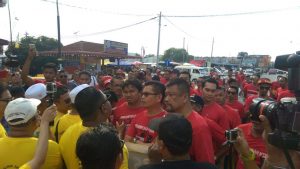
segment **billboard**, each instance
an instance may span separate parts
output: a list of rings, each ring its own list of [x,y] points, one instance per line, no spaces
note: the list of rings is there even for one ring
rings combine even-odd
[[[104,52],[109,53],[115,54],[128,55],[128,45],[127,43],[115,42],[117,41],[104,40]]]

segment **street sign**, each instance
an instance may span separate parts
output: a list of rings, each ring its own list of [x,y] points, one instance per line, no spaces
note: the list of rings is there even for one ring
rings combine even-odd
[[[104,52],[109,53],[115,54],[128,55],[128,45],[127,43],[115,42],[117,41],[104,40]]]

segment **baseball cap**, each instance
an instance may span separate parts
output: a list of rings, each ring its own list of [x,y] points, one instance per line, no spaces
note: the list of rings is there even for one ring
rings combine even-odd
[[[4,112],[4,116],[6,121],[11,125],[17,125],[26,123],[37,114],[37,107],[41,102],[40,100],[36,99],[18,98],[8,103],[8,104]]]
[[[47,96],[47,94],[46,85],[42,83],[38,83],[36,84],[35,84],[31,86],[26,90],[25,94],[25,98],[32,98],[36,99],[41,100]]]
[[[204,104],[204,100],[202,99],[203,98],[197,95],[192,95],[194,96],[190,96],[190,101],[195,104],[203,106]]]
[[[272,85],[271,80],[267,78],[260,78],[258,81],[258,85],[263,84],[265,84]]]
[[[71,103],[75,104],[73,103],[75,103],[75,99],[78,93],[84,89],[90,86],[87,84],[82,84],[76,87],[72,90],[71,91],[69,94],[70,100],[71,98]]]

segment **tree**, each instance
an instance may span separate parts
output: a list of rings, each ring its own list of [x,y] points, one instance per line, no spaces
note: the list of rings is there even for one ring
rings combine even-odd
[[[7,56],[8,55],[13,54],[11,55],[16,55],[21,66],[22,65],[23,65],[27,56],[29,48],[29,44],[35,44],[37,52],[38,51],[50,51],[58,48],[57,47],[58,42],[56,39],[43,36],[36,38],[32,36],[27,36],[22,38],[21,39],[19,43],[20,44],[18,48],[16,48],[16,43],[18,42],[13,42],[13,43],[9,45],[7,51],[5,52]],[[43,65],[48,62],[53,62],[57,64],[58,62],[56,57],[44,56],[40,56],[42,57],[37,57],[33,60],[31,68],[31,73],[29,74],[36,74],[41,72],[42,70]]]
[[[179,48],[171,48],[165,51],[163,56],[161,58],[162,61],[171,60],[169,61],[180,62],[189,62],[192,58],[193,60],[193,56],[188,54],[188,53],[185,49]]]

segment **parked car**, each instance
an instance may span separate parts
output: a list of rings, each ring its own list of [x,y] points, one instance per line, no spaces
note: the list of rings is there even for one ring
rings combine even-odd
[[[275,74],[280,75],[286,74],[289,72],[277,69],[269,69],[268,74],[271,75],[277,75]]]

